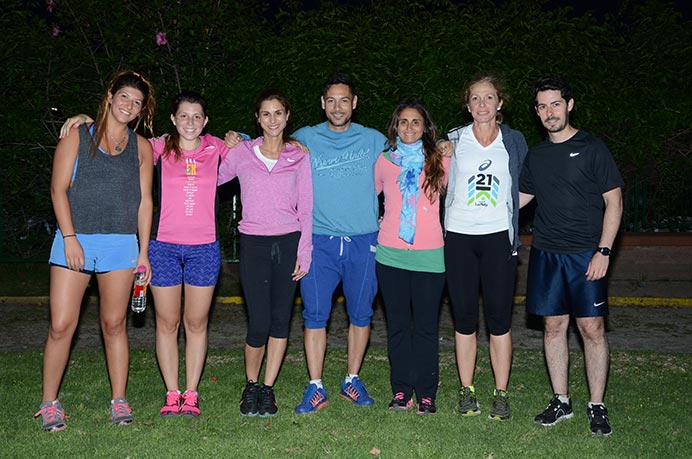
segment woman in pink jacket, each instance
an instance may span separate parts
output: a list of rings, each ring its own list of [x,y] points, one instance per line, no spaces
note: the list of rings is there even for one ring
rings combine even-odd
[[[389,406],[390,410],[406,410],[412,406],[414,391],[418,402],[417,414],[432,414],[436,412],[435,401],[438,379],[438,314],[445,278],[442,228],[440,222],[440,196],[444,191],[449,158],[444,158],[435,144],[437,131],[426,108],[418,100],[404,100],[396,108],[391,118],[387,133],[391,147],[382,153],[375,165],[376,192],[383,192],[385,208],[378,239],[376,272],[386,311],[388,338],[388,350],[391,368],[390,380],[394,396]]]
[[[286,128],[290,115],[290,103],[284,95],[274,90],[267,90],[258,97],[256,104],[257,129],[263,134],[257,139],[243,141],[231,149],[219,168],[219,185],[238,177],[240,183],[242,204],[242,218],[239,224],[241,261],[240,273],[249,319],[245,348],[246,385],[242,394],[240,410],[242,416],[275,416],[278,410],[273,388],[286,351],[289,325],[297,281],[304,277],[310,268],[312,247],[312,181],[309,157],[297,146],[292,144]],[[262,386],[258,383],[262,364],[266,354],[266,364]]]

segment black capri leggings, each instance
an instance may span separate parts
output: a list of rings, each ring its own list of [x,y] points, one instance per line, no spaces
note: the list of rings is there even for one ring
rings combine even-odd
[[[294,302],[297,283],[290,278],[295,266],[300,232],[295,232],[290,234],[275,236],[258,236],[241,234],[240,243],[240,276],[248,313],[248,327],[246,342],[249,346],[257,348],[265,345],[269,337],[284,339],[288,337],[291,313]]]
[[[483,235],[467,235],[447,231],[445,239],[445,257],[448,291],[453,310],[456,330],[459,334],[470,335],[477,331],[479,316],[479,288],[482,288],[484,314],[490,333],[497,336],[503,335],[511,329],[512,309],[516,275],[517,255],[513,254],[507,231]]]

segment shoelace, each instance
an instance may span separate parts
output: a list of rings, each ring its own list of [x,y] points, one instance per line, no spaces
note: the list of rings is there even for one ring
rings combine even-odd
[[[39,410],[34,416],[35,417],[42,415],[46,422],[46,424],[50,424],[60,419],[64,419],[64,411],[61,407],[60,409],[56,408],[55,403],[50,405],[46,406]]]
[[[347,385],[345,389],[349,396],[355,400],[359,399],[361,395],[360,391],[356,388],[354,383],[352,382]]]
[[[253,385],[252,385],[243,392],[243,398],[242,403],[245,404],[251,404],[255,398],[257,393],[257,387]]]
[[[115,402],[112,404],[113,410],[117,418],[130,415],[132,410],[126,402]]]
[[[274,394],[272,390],[262,389],[261,392],[261,396],[260,398],[261,404],[263,408],[267,408],[271,407],[275,405],[275,399]]]
[[[166,394],[165,404],[168,406],[176,406],[179,404],[180,396],[181,395],[176,392],[170,392]]]
[[[182,394],[183,404],[184,405],[192,407],[198,407],[199,402],[198,399],[197,395],[193,393],[189,393],[185,392],[187,393]]]
[[[316,391],[314,395],[311,397],[310,402],[313,407],[320,403],[323,399],[322,393],[318,390],[319,391]]]
[[[427,397],[425,397],[421,399],[421,405],[430,406],[432,405],[432,399]]]
[[[394,396],[394,401],[401,402],[402,402],[405,400],[405,396],[403,392],[397,392]]]

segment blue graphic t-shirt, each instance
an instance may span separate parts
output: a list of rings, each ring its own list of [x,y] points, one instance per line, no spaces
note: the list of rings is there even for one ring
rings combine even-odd
[[[304,127],[296,131],[292,136],[310,149],[314,198],[313,209],[313,234],[339,236],[352,236],[378,232],[378,204],[374,182],[374,165],[379,155],[387,145],[385,136],[373,129],[354,123],[346,131],[338,132],[330,130],[326,122],[317,125]]]

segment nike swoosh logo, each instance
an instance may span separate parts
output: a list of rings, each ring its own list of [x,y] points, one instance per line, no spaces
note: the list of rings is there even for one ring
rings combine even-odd
[[[599,307],[603,305],[604,303],[605,305],[605,301],[597,303],[595,303],[592,305],[595,307]]]
[[[287,158],[287,161],[290,162],[295,162],[295,159]]]
[[[579,155],[581,153],[577,152],[573,152],[568,156],[573,157],[575,157]]]

